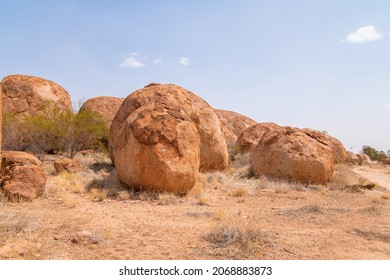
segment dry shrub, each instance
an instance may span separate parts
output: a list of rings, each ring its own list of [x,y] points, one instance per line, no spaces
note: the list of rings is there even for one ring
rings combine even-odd
[[[14,115],[9,113],[3,113],[2,124],[2,150],[13,151],[19,151],[24,149],[25,145],[23,138],[23,135],[25,135],[25,128],[21,119]]]
[[[254,227],[249,223],[243,223],[239,221],[234,221],[232,220],[223,222],[215,228],[208,233],[203,236],[205,240],[209,242],[212,247],[220,247],[237,246],[242,249],[249,249],[253,247],[255,243],[259,242],[264,236],[261,231]]]
[[[225,172],[226,172],[231,175],[234,175],[240,178],[249,178],[253,177],[253,172],[251,171],[250,164],[250,154],[248,153],[238,153],[236,154],[235,154],[230,157],[229,166],[227,167]]]
[[[45,153],[49,151],[53,151],[57,153],[65,153],[72,158],[78,150],[89,149],[99,150],[104,149],[105,144],[103,140],[108,134],[108,130],[103,119],[99,114],[86,110],[76,113],[70,111],[64,112],[60,110],[51,102],[42,102],[43,115],[35,115],[22,117],[5,114],[3,128],[4,141],[3,145],[4,149],[13,150],[27,150],[39,155],[41,159]]]
[[[93,188],[91,188],[89,192],[89,196],[90,195],[92,200],[100,202],[107,198],[108,191],[103,189]]]
[[[223,224],[214,229],[210,232],[204,236],[205,240],[206,240],[212,244],[212,246],[220,247],[224,247],[240,241],[242,234],[238,228],[239,227],[228,225]]]
[[[239,153],[235,155],[234,156],[230,162],[230,166],[231,166],[236,170],[240,170],[241,168],[245,168],[249,166],[250,166],[250,153],[246,153],[242,154],[243,153]]]

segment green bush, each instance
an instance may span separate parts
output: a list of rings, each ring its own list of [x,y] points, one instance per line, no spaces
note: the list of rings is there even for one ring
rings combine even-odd
[[[25,144],[22,135],[24,134],[22,130],[24,126],[22,121],[14,115],[8,113],[4,113],[2,117],[2,150],[13,151],[23,150]]]
[[[375,160],[381,162],[387,159],[387,155],[386,154],[384,151],[379,151],[367,145],[366,145],[362,147],[362,152],[370,157],[371,160]]]
[[[73,158],[75,152],[82,150],[89,149],[100,149],[104,146],[106,146],[105,139],[108,139],[108,130],[106,126],[104,121],[100,115],[95,113],[88,110],[83,110],[83,111],[73,115],[71,123],[72,125],[70,130],[72,134],[69,136],[68,147],[67,149]]]
[[[88,110],[78,113],[60,111],[53,106],[47,105],[42,114],[24,117],[3,115],[4,120],[3,125],[3,144],[2,146],[4,150],[22,150],[29,151],[40,156],[48,152],[61,153],[73,158],[77,151],[88,149],[101,149],[105,147],[104,140],[108,138],[108,131],[101,116]]]

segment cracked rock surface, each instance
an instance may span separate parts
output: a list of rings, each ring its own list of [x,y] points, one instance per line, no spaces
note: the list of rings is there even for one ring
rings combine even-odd
[[[183,194],[193,187],[199,170],[205,171],[209,170],[224,169],[228,162],[226,143],[221,130],[219,120],[213,109],[203,100],[191,92],[178,86],[169,84],[151,84],[134,92],[125,99],[113,120],[110,131],[109,140],[109,148],[110,156],[117,170],[120,180],[126,185],[135,188],[169,191]]]
[[[72,111],[72,105],[70,97],[67,91],[59,85],[51,81],[41,78],[32,76],[20,75],[10,75],[1,80],[1,87],[3,107],[3,112],[13,114],[17,116],[38,115],[43,111],[48,104],[52,104],[57,109],[61,111]]]

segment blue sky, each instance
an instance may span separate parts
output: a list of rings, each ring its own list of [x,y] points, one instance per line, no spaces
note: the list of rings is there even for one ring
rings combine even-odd
[[[312,128],[325,131],[341,140],[348,150],[359,151],[364,144],[385,151],[390,149],[390,1],[297,0],[177,1],[83,1],[79,0],[45,1],[0,1],[0,35],[0,78],[16,73],[39,76],[57,82],[69,92],[74,103],[80,100],[103,95],[123,97],[151,82],[172,83],[185,87],[203,98],[213,107],[236,111],[261,122],[275,122],[282,125]]]

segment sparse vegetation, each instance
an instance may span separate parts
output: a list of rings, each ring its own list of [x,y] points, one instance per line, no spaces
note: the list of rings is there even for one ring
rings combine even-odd
[[[331,188],[336,188],[348,190],[353,191],[358,191],[361,189],[360,186],[364,186],[369,184],[372,182],[370,182],[364,178],[358,175],[352,170],[346,166],[342,165],[337,165],[333,174],[330,179],[329,186]]]
[[[216,254],[222,254],[223,258],[227,259],[255,258],[262,255],[265,248],[271,244],[267,239],[266,233],[265,234],[250,223],[243,223],[239,221],[230,219],[222,222],[202,237],[214,248]]]
[[[153,259],[292,259],[362,258],[371,250],[364,242],[355,245],[357,236],[352,229],[359,227],[364,232],[373,232],[379,236],[387,234],[381,227],[388,217],[382,214],[388,210],[390,197],[385,190],[377,189],[372,191],[359,187],[357,192],[350,186],[370,183],[357,175],[347,166],[338,166],[328,186],[314,186],[263,177],[251,178],[241,177],[238,170],[246,166],[239,164],[225,173],[220,171],[200,173],[193,189],[185,196],[175,195],[171,193],[128,189],[121,185],[107,155],[90,153],[76,155],[85,168],[76,173],[62,173],[52,172],[52,162],[44,162],[49,175],[44,197],[25,204],[9,203],[3,196],[0,202],[0,259]],[[340,250],[341,243],[349,247],[354,243],[353,250]],[[314,243],[321,251],[307,250]],[[378,251],[378,258],[387,256]],[[367,191],[371,195],[362,195]],[[344,232],[353,232],[349,236]]]
[[[79,113],[60,111],[49,103],[43,105],[45,108],[40,115],[28,116],[23,117],[5,114],[3,116],[4,120],[3,125],[3,137],[2,150],[20,150],[32,152],[42,159],[45,153],[61,153],[73,158],[77,151],[89,149],[100,150],[104,148],[105,144],[103,139],[107,139],[108,131],[101,116],[95,113],[85,110]]]
[[[245,188],[242,186],[234,188],[231,192],[231,195],[234,197],[241,197],[245,196],[247,192]]]
[[[385,152],[383,151],[379,151],[374,148],[373,148],[370,146],[366,145],[362,147],[362,153],[363,153],[369,156],[371,160],[373,160],[377,161],[382,162],[387,159],[387,156]]]

